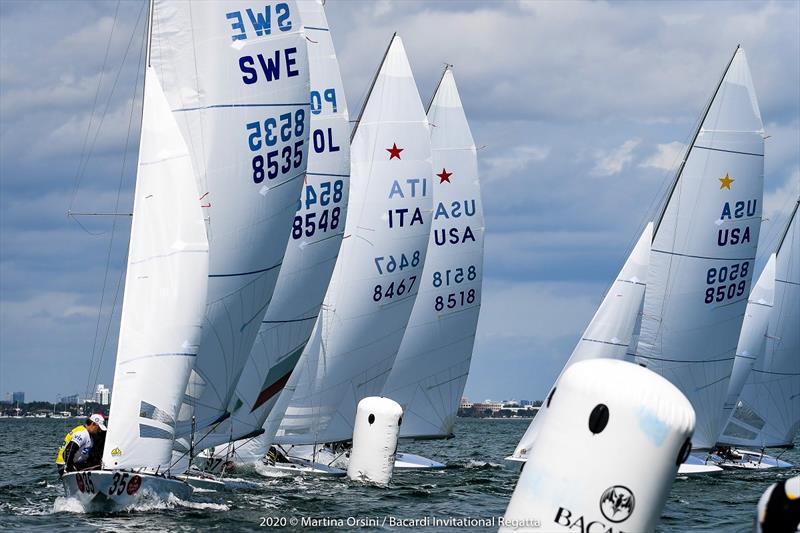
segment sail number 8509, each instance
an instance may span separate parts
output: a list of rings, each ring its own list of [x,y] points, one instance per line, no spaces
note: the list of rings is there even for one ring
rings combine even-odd
[[[735,264],[731,266],[714,267],[707,269],[706,280],[707,285],[712,285],[705,290],[704,303],[709,304],[715,302],[722,302],[727,299],[744,296],[746,288],[746,279],[749,269],[749,262],[746,261],[740,264]]]

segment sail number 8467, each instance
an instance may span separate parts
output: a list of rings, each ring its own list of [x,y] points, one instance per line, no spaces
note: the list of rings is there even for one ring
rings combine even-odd
[[[400,297],[407,293],[410,293],[417,278],[415,274],[407,279],[401,279],[396,285],[394,281],[385,286],[382,284],[375,285],[373,293],[373,299],[376,303],[382,300],[390,300],[396,297]]]

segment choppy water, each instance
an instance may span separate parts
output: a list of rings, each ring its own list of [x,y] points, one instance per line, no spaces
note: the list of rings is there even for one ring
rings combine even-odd
[[[515,446],[529,423],[524,420],[491,420],[459,419],[454,440],[410,443],[401,446],[401,450],[420,454],[449,463],[444,471],[397,472],[389,489],[354,484],[342,479],[264,478],[255,473],[244,475],[240,488],[232,492],[195,494],[190,501],[152,502],[132,512],[110,515],[87,515],[65,497],[53,464],[54,454],[63,437],[79,420],[24,419],[0,419],[0,523],[6,530],[45,531],[145,531],[238,530],[260,529],[263,520],[312,518],[347,521],[348,517],[383,522],[384,517],[419,519],[427,516],[489,518],[503,515],[517,478],[517,467],[502,460]],[[675,483],[658,532],[698,531],[719,532],[750,531],[757,499],[766,487],[776,480],[798,472],[730,472],[690,479],[678,479]],[[800,452],[789,449],[782,458],[800,464]],[[364,528],[369,531],[398,529],[385,526]],[[476,527],[468,531],[490,531],[494,528]],[[321,530],[335,530],[330,521]]]

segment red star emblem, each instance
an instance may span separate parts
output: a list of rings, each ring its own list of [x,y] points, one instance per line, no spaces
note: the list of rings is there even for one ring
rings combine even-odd
[[[404,149],[400,148],[397,147],[396,143],[393,143],[393,147],[385,149],[390,153],[390,160],[395,158],[400,159],[401,159],[400,154]]]
[[[452,174],[451,172],[447,172],[445,168],[443,168],[441,173],[435,175],[440,178],[440,184],[445,182],[450,183],[450,177]]]

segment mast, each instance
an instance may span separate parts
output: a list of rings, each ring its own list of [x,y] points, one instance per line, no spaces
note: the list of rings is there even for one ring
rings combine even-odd
[[[377,80],[392,44],[398,33],[394,32],[390,41],[381,60],[367,92],[359,114],[355,122],[355,125],[351,134],[350,142],[352,143],[367,104],[369,100]]]
[[[150,59],[152,40],[152,33],[154,10],[154,0],[149,0],[148,11],[148,20],[146,32],[146,37],[147,41],[146,46],[146,59],[145,61],[146,67],[150,67]]]
[[[712,95],[707,104],[690,143],[672,182],[668,192],[658,214],[654,219],[654,227],[652,237],[654,241],[670,200],[672,196],[689,157],[696,141],[701,131],[706,118],[727,74],[729,69],[739,50],[742,46],[738,43],[736,48],[724,70],[722,75]]]
[[[779,241],[778,245],[776,249],[776,253],[779,252],[784,242],[790,228],[793,220],[796,215],[798,210],[798,206],[800,206],[800,196],[795,204],[794,209],[793,207],[792,213],[788,219],[782,235]]]
[[[445,63],[445,67],[439,80],[432,94],[431,99],[426,107],[426,114],[430,114],[430,109],[433,103],[441,85],[448,70],[452,70],[453,66],[454,65]]]

